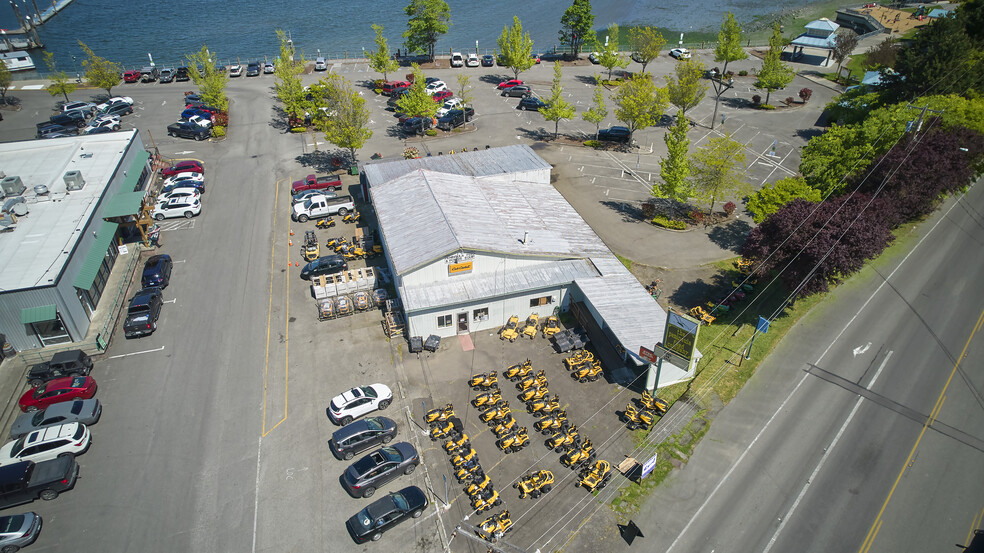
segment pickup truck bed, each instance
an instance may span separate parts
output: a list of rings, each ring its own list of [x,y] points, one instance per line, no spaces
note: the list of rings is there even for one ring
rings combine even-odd
[[[319,177],[313,174],[309,174],[305,179],[292,182],[292,194],[308,190],[326,190],[339,191],[342,187],[341,178],[337,175],[328,175]]]

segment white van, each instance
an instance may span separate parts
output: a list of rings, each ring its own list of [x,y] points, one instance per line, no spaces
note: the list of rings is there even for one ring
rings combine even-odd
[[[463,55],[459,52],[453,52],[451,58],[451,67],[464,67],[464,59]]]

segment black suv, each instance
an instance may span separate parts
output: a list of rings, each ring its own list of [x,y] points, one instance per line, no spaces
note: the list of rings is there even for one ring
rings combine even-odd
[[[58,124],[49,122],[37,123],[37,131],[36,138],[40,139],[47,138],[55,138],[76,135],[79,133],[79,128],[74,125],[68,126]]]
[[[53,379],[68,376],[86,376],[91,372],[93,365],[90,357],[84,352],[80,350],[72,350],[56,353],[50,361],[32,366],[26,377],[33,388]]]
[[[599,131],[598,136],[598,140],[615,142],[628,143],[632,132],[626,127],[622,126],[613,126],[613,127]]]
[[[141,281],[142,287],[146,288],[151,287],[158,287],[162,289],[168,286],[173,264],[171,257],[166,254],[151,256],[146,263],[142,274]]]
[[[392,420],[385,417],[369,417],[351,423],[334,432],[328,446],[337,458],[344,460],[351,460],[355,455],[377,444],[388,444],[397,434],[397,424]]]
[[[211,128],[202,126],[192,122],[179,122],[171,124],[167,128],[167,133],[170,136],[200,140],[208,139],[211,135]]]
[[[133,109],[131,105],[125,102],[120,101],[108,106],[101,111],[101,114],[106,115],[114,115],[121,116],[128,115],[133,113]]]
[[[451,110],[445,115],[438,119],[437,128],[444,130],[449,130],[463,125],[466,121],[466,114],[469,121],[475,116],[475,110],[467,105],[464,110],[459,109]]]
[[[347,264],[341,255],[331,255],[320,257],[304,266],[301,272],[301,278],[305,280],[310,280],[314,277],[324,275],[336,273],[347,270]]]
[[[189,76],[187,67],[181,66],[176,69],[175,74],[175,81],[182,82],[190,80],[190,76]]]
[[[246,77],[260,76],[260,66],[259,62],[252,61],[248,63],[246,70]]]
[[[125,337],[130,338],[151,335],[156,329],[156,323],[159,317],[163,303],[161,289],[157,287],[149,287],[141,290],[131,299],[123,328]]]
[[[86,118],[84,113],[79,110],[72,110],[50,116],[49,122],[67,127],[73,126],[80,129],[86,125]]]

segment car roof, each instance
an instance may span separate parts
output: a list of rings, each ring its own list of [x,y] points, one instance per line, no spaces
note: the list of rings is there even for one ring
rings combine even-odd
[[[28,434],[24,442],[25,448],[40,443],[73,436],[81,423],[75,422],[69,422],[39,429],[33,431]]]

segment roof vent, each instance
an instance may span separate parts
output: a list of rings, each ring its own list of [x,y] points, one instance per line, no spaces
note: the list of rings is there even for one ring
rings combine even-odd
[[[33,187],[34,193],[39,196],[44,196],[49,194],[49,190],[46,185],[40,184],[42,185],[37,185]]]
[[[529,243],[529,233],[528,231],[524,231],[524,235],[522,241],[523,244],[526,245]]]
[[[66,185],[67,191],[75,191],[80,190],[85,186],[85,182],[80,171],[76,170],[68,171],[63,175],[63,179]]]
[[[3,178],[0,182],[0,187],[3,191],[5,196],[20,196],[26,189],[26,187],[19,176],[10,176]]]
[[[21,195],[8,199],[4,202],[0,211],[4,213],[13,213],[19,216],[27,215],[27,208],[25,200]]]

